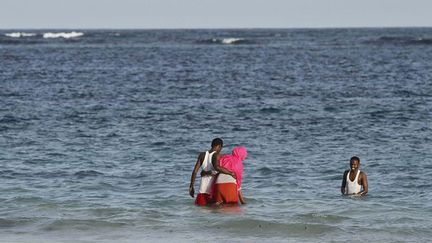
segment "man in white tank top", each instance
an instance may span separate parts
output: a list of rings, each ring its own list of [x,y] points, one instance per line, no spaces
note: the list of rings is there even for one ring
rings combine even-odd
[[[229,171],[222,167],[218,166],[214,167],[213,164],[217,165],[220,163],[213,163],[213,161],[218,161],[220,157],[220,152],[223,146],[223,141],[219,138],[215,138],[212,142],[211,149],[208,151],[200,153],[191,176],[191,180],[189,188],[189,193],[191,197],[194,197],[194,183],[199,169],[202,168],[201,175],[201,180],[199,192],[195,201],[195,204],[202,206],[210,204],[212,200],[211,195],[211,187],[216,174],[219,172],[235,176],[233,172]]]
[[[359,170],[360,164],[360,159],[355,156],[350,159],[350,170],[346,170],[344,173],[342,183],[341,189],[341,193],[345,195],[357,195],[362,196],[367,194],[368,190],[368,184],[367,177],[365,173]]]

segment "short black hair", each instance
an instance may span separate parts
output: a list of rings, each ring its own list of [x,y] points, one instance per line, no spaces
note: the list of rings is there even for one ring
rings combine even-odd
[[[354,157],[351,157],[350,162],[357,161],[360,163],[360,158],[356,156],[352,156]]]
[[[211,146],[214,147],[218,145],[220,145],[222,148],[223,144],[223,140],[220,138],[216,138],[212,140]]]

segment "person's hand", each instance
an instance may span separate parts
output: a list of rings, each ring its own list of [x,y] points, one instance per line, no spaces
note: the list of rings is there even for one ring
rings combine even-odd
[[[189,194],[193,199],[194,197],[194,188],[195,187],[191,186],[189,188]]]

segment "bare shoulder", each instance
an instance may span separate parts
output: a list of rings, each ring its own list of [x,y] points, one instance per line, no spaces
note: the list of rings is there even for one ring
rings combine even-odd
[[[349,170],[345,170],[342,178],[342,183],[344,184],[346,180]]]
[[[365,172],[361,171],[360,170],[360,175],[358,176],[366,178],[367,176]]]
[[[201,152],[200,154],[199,152],[198,159],[199,161],[203,161],[204,158],[206,153],[205,152]]]
[[[212,161],[213,165],[215,162],[219,161],[220,157],[220,154],[218,153],[214,153],[212,157],[212,158],[213,163]]]

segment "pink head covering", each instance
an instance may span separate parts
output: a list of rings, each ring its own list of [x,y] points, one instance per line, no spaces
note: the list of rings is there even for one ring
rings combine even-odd
[[[231,155],[225,155],[220,158],[220,166],[225,168],[231,171],[236,174],[237,189],[240,190],[241,188],[242,176],[243,170],[243,166],[242,162],[247,156],[247,152],[245,148],[246,147],[235,147],[233,150]]]

